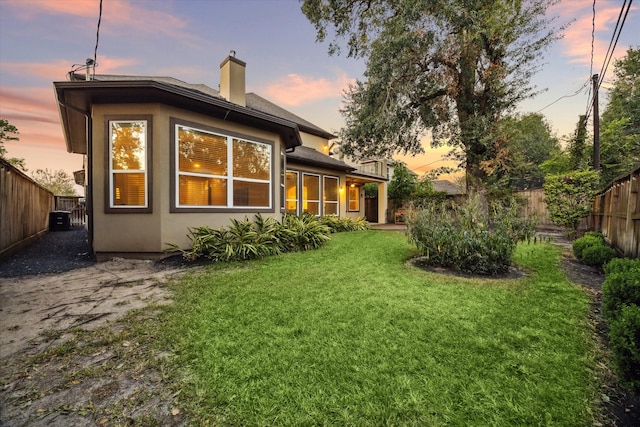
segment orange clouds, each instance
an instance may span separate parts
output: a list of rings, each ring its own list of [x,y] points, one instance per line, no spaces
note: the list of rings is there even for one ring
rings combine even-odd
[[[259,91],[269,99],[279,104],[290,106],[298,106],[307,103],[330,98],[340,97],[350,84],[354,83],[354,80],[347,77],[346,73],[342,73],[333,80],[329,80],[325,78],[315,78],[292,73],[279,79]]]
[[[593,16],[592,3],[584,1],[563,1],[549,11],[563,17],[570,17],[574,19],[564,33],[564,37],[561,43],[562,49],[569,58],[567,62],[590,64],[591,58],[591,37],[593,26]],[[621,6],[618,2],[602,0],[596,3],[594,52],[594,72],[601,66],[613,34],[620,11]],[[626,48],[618,44],[615,57],[623,56]],[[622,33],[632,31],[629,27],[625,26]]]
[[[187,42],[194,42],[197,38],[183,31],[189,27],[189,22],[182,19],[169,10],[154,9],[147,7],[147,2],[128,0],[109,0],[103,2],[101,21],[101,31],[113,33],[120,33],[124,31],[131,36],[135,34],[156,35],[160,33]],[[5,5],[11,7],[16,14],[25,20],[30,20],[41,14],[82,18],[82,24],[97,27],[98,18],[100,15],[99,0],[25,0],[18,2],[10,2]],[[158,4],[154,2],[154,6],[158,8]],[[173,3],[167,3],[168,8]]]

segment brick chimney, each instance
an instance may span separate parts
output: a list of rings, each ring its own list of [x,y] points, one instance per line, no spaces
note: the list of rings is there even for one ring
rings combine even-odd
[[[245,82],[245,73],[246,63],[236,58],[235,57],[235,51],[231,51],[229,55],[220,65],[220,95],[228,101],[242,106],[246,106]]]

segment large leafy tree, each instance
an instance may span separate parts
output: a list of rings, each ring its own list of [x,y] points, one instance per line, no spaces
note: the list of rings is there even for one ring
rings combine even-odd
[[[68,173],[63,170],[58,170],[52,171],[48,169],[38,169],[32,174],[32,178],[39,184],[50,191],[55,195],[70,196],[76,196],[77,194],[74,187],[74,182],[72,177]]]
[[[497,131],[492,148],[492,156],[481,164],[489,174],[488,181],[495,190],[501,190],[510,191],[514,188],[528,188],[541,187],[545,173],[540,166],[562,150],[558,139],[553,133],[551,127],[542,114],[538,113],[530,113],[523,115],[507,116],[501,120],[497,127]]]
[[[601,144],[601,162],[602,184],[608,183],[618,176],[631,170],[633,166],[640,163],[640,49],[630,48],[625,57],[615,62],[614,74],[615,80],[609,92],[609,102],[602,115],[600,140]]]
[[[25,160],[22,158],[6,158],[7,151],[4,145],[6,142],[13,141],[19,141],[19,136],[18,138],[19,131],[14,125],[10,124],[8,120],[4,118],[0,118],[0,158],[1,158],[7,161],[11,164],[23,170],[26,170],[25,164]]]
[[[406,165],[398,162],[394,167],[393,175],[389,183],[388,192],[388,196],[393,202],[395,208],[401,208],[406,201],[410,200],[412,195],[415,191],[417,186],[417,180],[415,175],[410,172]]]
[[[518,102],[534,94],[530,78],[540,65],[539,60],[545,48],[558,37],[544,13],[555,0],[305,0],[301,10],[315,26],[318,40],[323,41],[332,33],[334,38],[329,47],[330,54],[340,53],[340,39],[346,39],[349,57],[366,58],[365,81],[358,81],[348,90],[343,111],[347,125],[340,133],[345,154],[367,157],[385,157],[394,153],[417,154],[423,150],[421,142],[427,131],[431,131],[434,146],[448,144],[457,148],[455,153],[465,168],[467,186],[483,193],[488,173],[481,164],[492,156],[496,124],[504,113],[511,110]]]

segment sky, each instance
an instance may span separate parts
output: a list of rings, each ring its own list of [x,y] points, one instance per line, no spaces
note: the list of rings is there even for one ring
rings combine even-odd
[[[19,140],[6,143],[8,157],[24,158],[29,173],[39,169],[74,171],[82,169],[82,155],[67,153],[53,89],[53,81],[65,81],[68,72],[95,55],[97,42],[97,74],[117,74],[169,76],[191,83],[202,83],[217,89],[219,81],[219,64],[234,50],[237,58],[247,63],[246,90],[260,95],[330,132],[336,132],[345,125],[339,111],[348,85],[363,77],[365,62],[343,56],[328,56],[328,41],[318,44],[314,27],[301,12],[299,0],[104,0],[98,33],[100,0],[0,0],[0,116],[19,129]],[[563,37],[540,57],[541,71],[534,76],[533,83],[541,93],[517,106],[520,113],[538,112],[543,113],[558,138],[573,133],[580,114],[587,111],[590,75],[600,72],[624,0],[596,0],[593,63],[591,59],[593,7],[592,0],[564,0],[549,10],[557,25],[568,24]],[[623,57],[628,47],[640,47],[640,11],[635,5],[628,14],[614,53],[614,58]],[[440,157],[446,150],[432,150],[425,139],[426,153],[415,157],[395,156],[420,175],[435,167],[449,164]],[[600,112],[606,107],[606,86],[613,75],[613,60],[606,73],[600,100]]]

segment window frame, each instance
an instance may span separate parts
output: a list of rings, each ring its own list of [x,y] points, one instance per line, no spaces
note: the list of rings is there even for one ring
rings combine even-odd
[[[286,175],[290,173],[295,175],[296,189],[295,194],[296,198],[292,199],[286,198],[286,187],[285,190],[285,213],[293,214],[298,215],[300,214],[300,178],[301,172],[297,170],[293,170],[287,169],[285,175],[285,181],[286,179]],[[286,203],[292,200],[295,200],[295,212],[288,212],[286,208]]]
[[[275,213],[275,197],[277,180],[274,176],[275,160],[275,152],[274,148],[276,145],[274,141],[232,131],[172,117],[170,121],[170,206],[170,212],[192,213],[231,212],[256,213]],[[184,127],[199,131],[216,135],[227,138],[227,157],[228,165],[225,179],[227,183],[226,196],[227,206],[195,205],[180,205],[179,180],[180,175],[178,154],[179,144],[177,139],[179,134],[178,127]],[[234,139],[252,143],[265,145],[269,147],[269,176],[268,185],[269,193],[268,198],[270,206],[233,206],[233,198],[234,182],[259,183],[268,183],[264,180],[236,177],[233,173],[233,147]],[[202,174],[201,177],[219,178],[219,175]]]
[[[322,216],[322,210],[323,206],[322,201],[322,174],[306,172],[302,172],[301,177],[300,187],[301,195],[300,199],[301,203],[299,208],[300,210],[300,214],[307,213],[311,213],[306,211],[304,207],[305,202],[310,202],[318,204],[318,213],[313,215],[318,217]],[[304,176],[314,176],[318,178],[318,199],[306,199],[304,193]]]
[[[104,115],[104,136],[105,140],[104,159],[105,165],[104,169],[105,173],[104,188],[104,213],[153,213],[153,195],[152,191],[153,185],[152,151],[153,143],[153,115],[146,115],[133,114],[129,115]],[[145,122],[145,153],[144,158],[145,162],[145,166],[143,170],[145,182],[145,204],[140,206],[126,205],[113,205],[114,183],[113,178],[114,172],[112,160],[112,135],[111,131],[113,122],[125,123],[140,122]]]
[[[321,215],[325,216],[328,215],[333,215],[340,216],[340,179],[338,176],[328,175],[322,175],[322,211]],[[335,201],[326,201],[326,180],[331,180],[335,180],[336,184],[336,196],[337,196]],[[336,214],[326,214],[326,207],[327,203],[335,204],[336,208]]]
[[[352,184],[347,188],[349,188],[347,192],[347,199],[348,211],[351,212],[359,212],[360,210],[360,198],[361,194],[360,187],[361,186]],[[357,198],[353,199],[351,197],[351,190],[354,189],[357,191]],[[351,204],[352,201],[355,201],[357,204],[357,209],[352,209]]]

